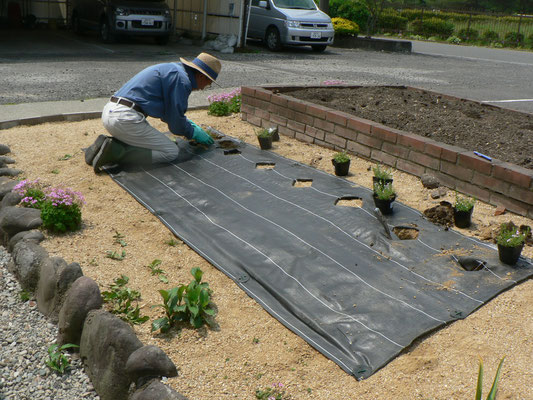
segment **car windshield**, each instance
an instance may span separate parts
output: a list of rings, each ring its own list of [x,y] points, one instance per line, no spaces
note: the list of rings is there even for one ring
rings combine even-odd
[[[317,9],[313,0],[273,0],[273,1],[276,6],[280,8],[299,9]]]

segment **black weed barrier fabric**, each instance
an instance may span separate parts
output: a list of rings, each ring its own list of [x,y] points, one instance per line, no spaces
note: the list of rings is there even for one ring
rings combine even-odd
[[[496,295],[531,276],[533,272],[531,260],[523,258],[513,267],[499,263],[496,247],[428,222],[419,212],[395,201],[393,215],[385,217],[392,238],[375,216],[371,191],[340,178],[226,137],[208,150],[196,148],[185,142],[179,142],[182,157],[173,163],[136,169],[108,170],[114,180],[161,220],[174,234],[229,277],[274,317],[320,352],[358,379],[366,378],[385,365],[420,336],[457,319],[464,318]],[[415,239],[401,239],[393,232],[405,232],[419,234]],[[342,206],[344,200],[359,199],[360,207]],[[464,268],[456,261],[465,258],[470,261]],[[238,147],[232,150],[228,144],[239,143]],[[306,183],[306,188],[294,183]]]

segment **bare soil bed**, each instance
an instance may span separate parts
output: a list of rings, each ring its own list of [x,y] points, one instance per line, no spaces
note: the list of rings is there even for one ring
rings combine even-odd
[[[299,99],[304,100],[361,117],[384,125],[430,138],[436,141],[461,147],[473,151],[477,151],[494,158],[509,162],[533,170],[533,115],[508,110],[467,100],[456,99],[416,89],[410,89],[399,87],[376,87],[336,88],[330,87],[301,89],[283,93]]]
[[[182,328],[163,335],[150,332],[150,322],[134,327],[142,343],[160,346],[179,368],[179,376],[168,380],[168,384],[192,400],[255,399],[255,391],[279,382],[284,383],[287,394],[283,400],[413,399],[430,400],[466,399],[474,397],[479,357],[483,358],[485,365],[484,394],[488,393],[499,360],[505,356],[498,399],[533,399],[533,373],[531,366],[533,319],[533,281],[529,280],[498,296],[471,315],[425,337],[368,379],[358,382],[273,318],[223,274],[183,243],[175,238],[159,220],[104,174],[96,175],[85,163],[82,148],[89,146],[104,129],[99,119],[68,123],[51,123],[28,127],[22,126],[0,131],[0,142],[9,145],[16,163],[12,166],[25,172],[17,178],[39,179],[45,183],[70,187],[85,194],[86,204],[82,210],[82,230],[65,235],[48,235],[42,244],[52,256],[60,256],[68,262],[79,262],[85,275],[94,279],[104,291],[121,273],[131,278],[127,287],[142,292],[141,313],[153,320],[161,316],[162,310],[153,306],[162,302],[158,291],[191,281],[190,268],[200,267],[213,292],[213,299],[218,309],[216,330]],[[282,136],[271,151],[333,174],[331,160],[334,151]],[[454,194],[449,191],[444,198],[434,200],[416,177],[395,170],[394,182],[398,192],[398,200],[421,211],[436,205],[443,199],[453,202]],[[459,230],[465,234],[488,240],[501,223],[511,220],[516,224],[533,225],[533,220],[507,213],[496,217],[494,207],[478,201],[475,206],[472,228]],[[257,146],[256,128],[241,120],[238,115],[220,118],[208,115],[204,109],[187,113],[190,119]],[[371,188],[370,162],[353,157],[348,180]],[[148,264],[158,258],[170,283],[165,284],[152,274]],[[107,251],[126,252],[125,260],[119,261],[106,257]],[[533,247],[528,245],[522,255],[533,257]],[[152,119],[153,125],[166,132],[166,125]],[[123,248],[116,240],[118,232],[127,245]]]

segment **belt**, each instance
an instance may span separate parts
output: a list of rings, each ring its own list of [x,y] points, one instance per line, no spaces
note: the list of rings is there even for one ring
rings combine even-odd
[[[147,115],[142,109],[140,106],[124,98],[118,98],[114,96],[110,97],[110,101],[119,104],[124,105],[133,109],[141,113],[146,117]]]

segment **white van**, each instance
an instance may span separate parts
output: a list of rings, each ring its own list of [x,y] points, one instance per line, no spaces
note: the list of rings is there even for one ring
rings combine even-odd
[[[310,45],[315,52],[323,52],[327,46],[332,44],[334,39],[334,29],[330,17],[318,9],[313,0],[252,0],[250,10],[247,35],[248,38],[264,40],[268,48],[272,51],[279,51],[283,45]]]

